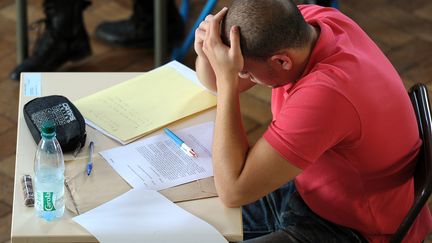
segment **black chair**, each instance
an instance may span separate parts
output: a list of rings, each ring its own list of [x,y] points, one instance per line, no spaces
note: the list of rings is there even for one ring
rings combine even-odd
[[[421,149],[419,153],[416,167],[414,173],[414,182],[415,194],[414,203],[397,230],[393,235],[390,241],[392,243],[401,242],[412,225],[419,213],[426,203],[432,191],[432,126],[432,121],[427,88],[424,84],[416,84],[410,89],[409,94],[411,100],[416,114],[420,136],[423,142]]]

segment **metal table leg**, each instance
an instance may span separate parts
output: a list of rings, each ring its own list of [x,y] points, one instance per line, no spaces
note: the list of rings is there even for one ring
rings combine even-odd
[[[17,20],[16,24],[17,54],[17,63],[19,64],[25,60],[28,56],[28,41],[27,20],[27,1],[25,0],[16,0],[16,8]]]
[[[155,68],[165,63],[167,56],[167,36],[166,32],[167,22],[166,20],[167,14],[166,12],[167,0],[154,0],[154,38],[154,54]]]

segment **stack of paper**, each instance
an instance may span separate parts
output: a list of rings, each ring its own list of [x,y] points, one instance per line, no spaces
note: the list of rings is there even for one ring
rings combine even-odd
[[[216,102],[215,96],[197,85],[170,66],[164,66],[147,73],[91,95],[74,102],[77,107],[87,120],[99,127],[122,143],[126,144],[168,124],[180,119],[215,106]]]

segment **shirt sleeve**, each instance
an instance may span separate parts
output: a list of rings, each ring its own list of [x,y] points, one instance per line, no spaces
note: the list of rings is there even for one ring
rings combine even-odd
[[[352,103],[342,94],[330,87],[321,85],[302,87],[295,91],[287,97],[279,113],[269,126],[264,136],[267,142],[287,160],[299,168],[304,169],[326,152],[337,146],[352,146],[354,140],[359,138],[361,133],[359,117]]]

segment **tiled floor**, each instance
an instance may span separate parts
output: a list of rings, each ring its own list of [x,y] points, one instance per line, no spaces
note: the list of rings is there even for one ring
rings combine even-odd
[[[431,91],[432,70],[432,1],[428,0],[340,0],[340,10],[355,20],[375,40],[392,62],[402,77],[407,88],[417,82],[427,83]],[[15,155],[15,149],[18,96],[19,83],[8,79],[9,73],[16,63],[15,50],[15,2],[11,0],[0,0],[0,142],[0,242],[8,242],[10,237],[11,212]],[[90,34],[94,54],[89,58],[79,63],[66,65],[62,70],[67,71],[95,72],[104,71],[147,71],[153,67],[152,50],[136,49],[126,49],[107,45],[95,39],[93,33],[94,29],[101,21],[121,18],[129,15],[131,1],[125,0],[93,0],[93,4],[85,13],[86,24]],[[269,98],[270,90],[266,88],[255,88],[241,96],[242,113],[249,138],[252,142],[259,138],[271,118],[269,111]],[[29,23],[43,16],[41,10],[42,0],[29,0]],[[192,16],[196,16],[204,1],[193,0]],[[184,61],[188,66],[193,66],[193,53]],[[230,0],[220,0],[217,9],[229,4]],[[36,37],[31,32],[31,41]]]

